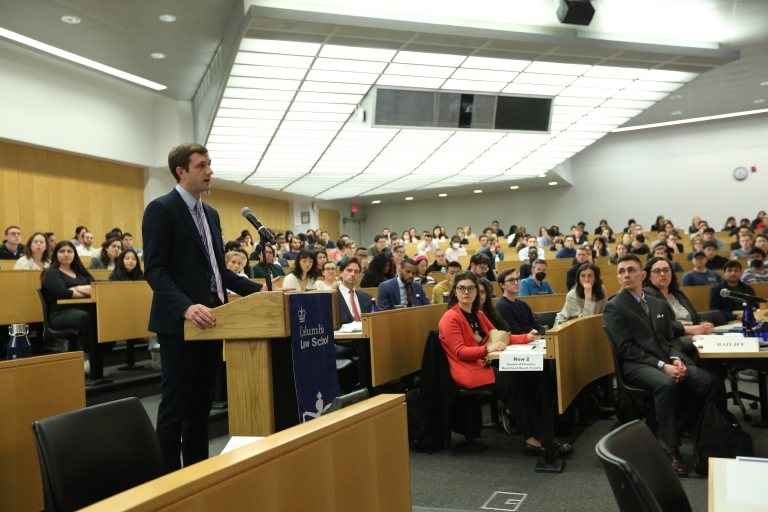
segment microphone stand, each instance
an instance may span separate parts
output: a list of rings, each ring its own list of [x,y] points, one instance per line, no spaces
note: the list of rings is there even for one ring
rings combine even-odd
[[[754,329],[756,325],[756,320],[754,314],[754,312],[760,304],[752,301],[743,301],[743,308],[742,331],[744,337],[755,337]]]
[[[259,247],[256,249],[260,256],[259,260],[263,261],[265,267],[266,283],[265,283],[268,291],[273,291],[272,284],[272,271],[271,264],[268,264],[266,258],[266,251],[265,249],[268,242],[267,238],[261,230],[259,232],[260,236],[260,240]]]

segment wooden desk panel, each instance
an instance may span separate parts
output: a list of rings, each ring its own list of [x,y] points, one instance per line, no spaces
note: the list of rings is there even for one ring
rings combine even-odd
[[[92,288],[92,298],[97,304],[96,308],[98,339],[99,343],[148,337],[154,335],[147,330],[153,293],[146,281],[126,281],[121,282],[93,283]]]
[[[420,370],[426,340],[430,330],[437,330],[439,322],[446,310],[445,304],[413,307],[362,315],[364,337],[370,338],[372,384],[377,386]]]
[[[0,511],[38,511],[43,509],[44,502],[40,468],[31,425],[34,421],[85,407],[85,383],[83,369],[82,352],[71,352],[61,354],[41,356],[14,361],[0,361],[0,461]]]
[[[17,260],[8,260],[2,259],[4,260],[0,260],[0,266],[1,266],[3,270],[13,270]]]
[[[568,294],[561,293],[553,295],[551,294],[544,295],[526,296],[518,297],[518,299],[527,303],[531,308],[534,313],[557,311],[561,311],[564,307],[566,296]]]
[[[406,410],[403,395],[380,395],[331,414],[288,429],[228,453],[207,460],[140,486],[86,508],[83,512],[145,512],[154,511],[175,512],[221,510],[232,512],[263,510],[273,512],[290,512],[304,510],[347,512],[363,510],[374,512],[411,512],[411,498],[409,456]]]
[[[0,310],[0,325],[6,325],[14,323],[34,323],[43,321],[42,307],[36,290],[40,288],[40,271],[23,271],[5,270],[0,273],[0,290],[13,290],[13,300],[5,300]]]

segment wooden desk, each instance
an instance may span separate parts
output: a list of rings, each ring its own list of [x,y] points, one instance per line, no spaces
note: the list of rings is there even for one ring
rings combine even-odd
[[[740,502],[734,502],[728,500],[727,478],[729,470],[733,471],[736,464],[750,464],[745,462],[740,462],[735,459],[717,458],[711,457],[709,460],[708,483],[708,512],[760,512],[765,510],[765,504],[757,505]],[[765,472],[765,463],[755,462],[754,464],[759,464],[756,468]]]
[[[13,300],[3,300],[3,306],[0,310],[0,325],[8,325],[14,323],[34,323],[43,322],[42,306],[36,290],[40,288],[40,271],[26,271],[2,270],[0,274],[0,290],[14,290]]]
[[[380,395],[341,410],[272,435],[231,452],[207,460],[142,485],[84,509],[85,512],[140,512],[161,511],[174,512],[218,510],[233,512],[260,510],[275,512],[291,512],[305,510],[348,512],[363,510],[374,512],[410,512],[412,508],[406,410],[403,395]]]
[[[0,460],[0,511],[38,511],[43,509],[44,502],[40,468],[31,425],[33,421],[86,407],[82,352],[71,352],[59,354],[34,357],[13,361],[0,361]]]
[[[535,295],[518,297],[517,300],[521,300],[527,303],[531,308],[534,313],[557,311],[561,311],[564,306],[567,294],[563,293],[559,293],[557,294]]]

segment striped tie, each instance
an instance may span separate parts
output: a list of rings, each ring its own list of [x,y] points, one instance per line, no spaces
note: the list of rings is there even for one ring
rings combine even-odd
[[[216,293],[223,304],[225,302],[223,292],[221,277],[216,261],[215,255],[210,240],[208,228],[205,219],[202,206],[202,202],[198,200],[195,206],[196,220],[196,224],[201,236],[203,244],[207,252],[209,260],[212,269],[215,282]]]

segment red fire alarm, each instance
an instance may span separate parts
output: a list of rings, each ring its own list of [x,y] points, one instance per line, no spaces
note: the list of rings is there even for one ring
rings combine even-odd
[[[757,170],[756,166],[751,166],[751,172],[756,172]]]

